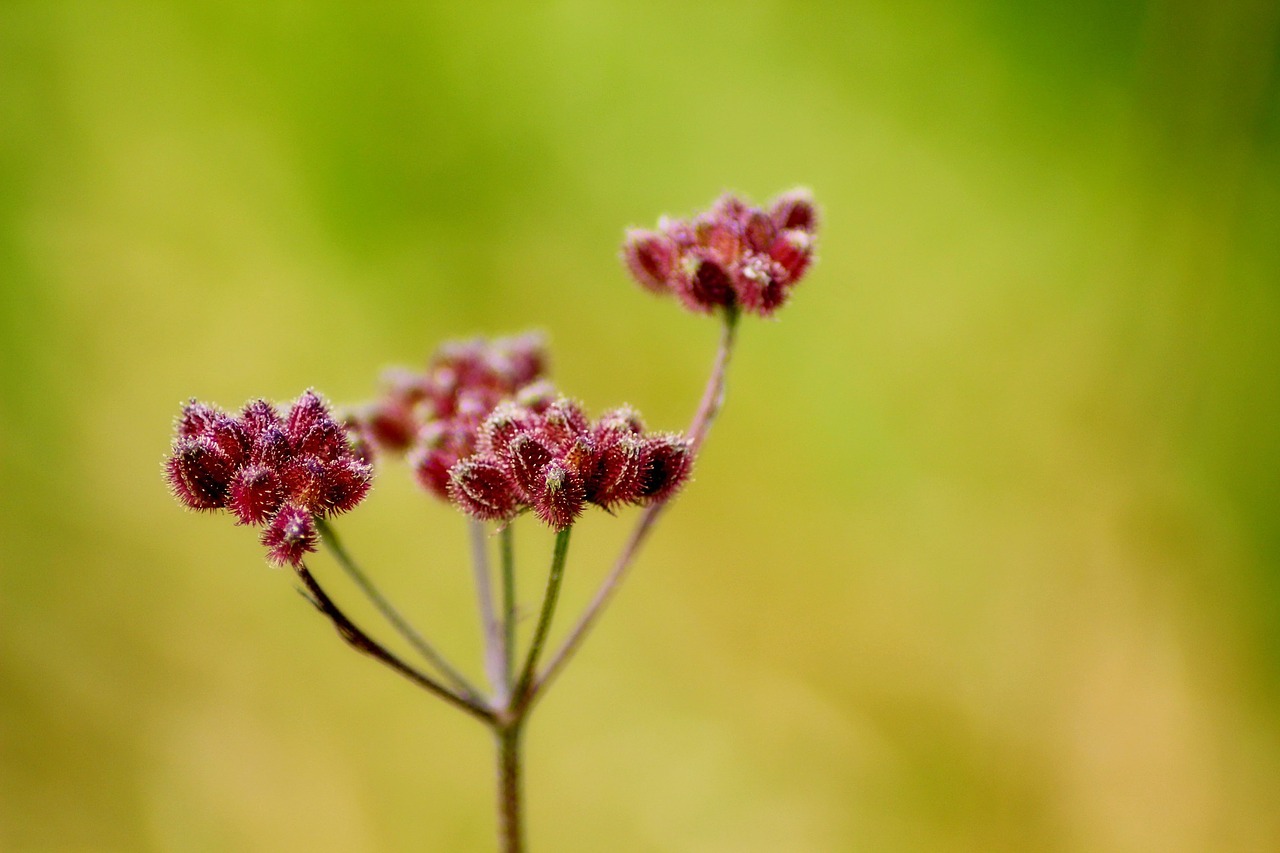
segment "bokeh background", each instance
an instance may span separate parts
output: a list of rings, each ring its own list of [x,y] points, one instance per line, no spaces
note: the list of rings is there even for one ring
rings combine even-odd
[[[252,531],[179,510],[159,476],[179,402],[193,395],[234,408],[255,395],[284,401],[313,385],[339,403],[369,398],[384,365],[421,363],[445,337],[543,328],[553,336],[556,379],[595,411],[627,400],[663,429],[685,424],[714,351],[715,325],[637,290],[616,261],[622,227],[695,211],[729,188],[760,199],[802,183],[824,204],[819,264],[776,322],[745,322],[727,404],[696,475],[589,644],[538,710],[528,737],[529,830],[537,849],[562,851],[1280,850],[1280,6],[1271,0],[1078,2],[563,2],[529,5],[341,2],[97,3],[8,1],[0,10],[0,848],[7,850],[485,850],[493,844],[491,747],[484,729],[346,649],[261,554]],[[339,527],[372,574],[457,659],[478,673],[478,643],[460,518],[417,494],[404,469],[384,466],[373,497]],[[629,525],[595,513],[576,534],[562,617],[582,606]],[[521,585],[532,608],[551,537],[520,524]],[[375,623],[328,561],[315,568],[370,626]]]

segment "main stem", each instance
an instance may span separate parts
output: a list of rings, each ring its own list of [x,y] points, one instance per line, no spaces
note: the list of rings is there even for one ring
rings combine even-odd
[[[522,801],[521,757],[520,753],[522,720],[505,725],[495,725],[498,754],[498,784],[499,844],[503,853],[521,853],[524,849]]]

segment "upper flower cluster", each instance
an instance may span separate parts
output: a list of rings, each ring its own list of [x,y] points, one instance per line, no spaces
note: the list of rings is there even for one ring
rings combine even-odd
[[[812,198],[806,190],[793,190],[774,200],[768,211],[749,205],[732,194],[725,195],[709,210],[688,221],[661,218],[657,232],[635,229],[628,231],[622,254],[632,275],[643,287],[657,293],[673,293],[691,310],[707,313],[719,306],[739,308],[761,316],[770,316],[786,302],[792,288],[805,274],[813,255],[817,217]]]
[[[589,502],[609,509],[620,504],[653,504],[667,499],[685,482],[692,466],[692,452],[688,440],[676,434],[647,434],[638,413],[626,407],[607,412],[592,425],[576,403],[561,396],[554,399],[538,396],[525,402],[500,404],[485,420],[478,431],[476,452],[461,459],[448,470],[448,494],[464,512],[484,520],[505,520],[530,507],[547,524],[558,531],[570,526]]]
[[[278,564],[298,564],[305,552],[315,551],[316,533],[314,519],[350,510],[366,496],[371,482],[371,467],[356,454],[345,429],[334,420],[323,398],[309,390],[291,405],[285,417],[265,399],[249,402],[238,418],[194,400],[185,405],[177,422],[172,452],[165,465],[167,478],[175,496],[185,505],[195,510],[227,509],[243,524],[265,527],[260,540],[269,548],[269,559]]]

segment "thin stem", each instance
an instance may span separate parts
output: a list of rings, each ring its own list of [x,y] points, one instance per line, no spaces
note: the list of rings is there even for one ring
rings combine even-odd
[[[494,706],[500,709],[508,706],[509,690],[504,669],[503,634],[494,610],[491,586],[491,574],[488,552],[488,532],[484,522],[476,519],[469,519],[473,571],[484,642],[484,661],[486,674],[494,693]]]
[[[554,548],[553,558],[540,616],[522,672],[515,693],[516,701],[513,710],[517,720],[525,713],[532,697],[532,687],[538,661],[549,632],[557,601],[567,554],[572,526],[558,532]]]
[[[494,727],[496,719],[492,710],[470,697],[456,693],[430,676],[409,665],[357,627],[325,592],[302,562],[295,567],[295,572],[305,587],[308,599],[321,613],[328,617],[341,638],[356,650],[379,661],[412,682],[490,725]]]
[[[502,527],[500,534],[503,592],[502,611],[504,680],[507,685],[511,686],[513,674],[515,652],[516,602],[514,568],[513,522],[509,522]]]
[[[315,522],[324,543],[339,564],[383,616],[410,645],[429,662],[462,694],[477,701],[481,695],[399,612],[381,593],[362,571],[343,546],[332,526],[324,519],[316,517]]]
[[[521,853],[524,849],[522,810],[521,758],[520,749],[521,726],[518,722],[510,726],[495,728],[498,745],[498,791],[499,837],[500,850],[504,853]]]
[[[559,672],[576,651],[617,590],[666,504],[661,502],[645,509],[609,573],[574,627],[551,659],[544,672],[530,687],[525,703],[531,703],[536,696]],[[723,405],[727,372],[736,339],[738,311],[730,307],[725,313],[718,351],[698,408],[689,427],[688,435],[694,454],[698,451]]]

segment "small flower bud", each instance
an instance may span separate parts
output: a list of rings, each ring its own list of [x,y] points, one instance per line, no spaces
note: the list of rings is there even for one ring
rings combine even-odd
[[[642,451],[644,444],[638,436],[630,432],[614,431],[597,438],[601,445],[594,474],[588,482],[587,499],[609,510],[616,505],[631,502],[636,499],[640,481]]]
[[[661,294],[667,291],[676,263],[676,250],[671,240],[664,235],[642,230],[629,230],[623,248],[624,259],[631,274],[640,285],[650,291]]]
[[[769,316],[779,308],[785,300],[788,291],[785,285],[786,274],[782,267],[767,256],[751,253],[746,257],[737,270],[733,280],[737,300],[743,309],[761,316]]]
[[[807,270],[812,257],[814,242],[813,237],[805,231],[794,229],[781,232],[769,249],[769,255],[785,272],[788,283],[793,283],[799,280]]]
[[[302,442],[314,424],[330,418],[328,408],[323,399],[313,390],[309,390],[303,393],[291,407],[287,418],[286,433],[296,448]]]
[[[546,523],[558,532],[570,526],[582,511],[585,498],[582,482],[557,462],[552,461],[544,470],[544,480],[542,490],[534,496],[532,503],[535,513]]]
[[[797,229],[813,234],[817,227],[817,212],[810,192],[806,189],[801,188],[784,193],[775,200],[770,211],[771,217],[778,230]]]
[[[310,513],[299,507],[287,504],[276,515],[269,526],[261,534],[261,543],[269,549],[268,556],[269,561],[278,566],[300,566],[304,553],[315,552],[318,537],[314,522]]]
[[[348,457],[334,460],[326,464],[322,484],[320,501],[324,509],[323,516],[347,512],[356,506],[367,494],[371,485],[371,468],[365,463],[353,458]]]
[[[650,504],[663,502],[672,496],[688,478],[692,465],[692,453],[687,439],[677,435],[659,435],[647,440],[642,450],[640,482],[636,497],[642,502]]]
[[[266,400],[259,399],[246,404],[239,419],[251,442],[256,442],[263,433],[269,430],[284,431],[284,422],[275,407]]]
[[[507,463],[512,479],[519,490],[521,498],[526,502],[532,503],[535,498],[543,489],[545,479],[544,470],[553,457],[551,452],[545,445],[529,434],[519,434],[511,441],[507,451],[503,456]]]
[[[686,306],[693,310],[708,313],[718,306],[732,305],[735,300],[730,278],[724,268],[704,251],[694,250],[689,256],[687,274],[679,278],[676,289],[678,295]]]
[[[183,405],[177,424],[176,431],[178,438],[194,438],[204,434],[207,429],[221,413],[217,410],[199,402],[193,398]]]
[[[228,487],[235,471],[235,465],[209,436],[180,439],[166,465],[166,474],[175,497],[189,508],[200,510],[220,508],[224,506]]]
[[[259,465],[246,465],[237,472],[230,485],[227,501],[227,506],[242,524],[257,525],[265,523],[279,508],[285,496],[285,491],[279,477],[272,469]]]
[[[463,511],[480,520],[497,520],[509,518],[517,511],[519,504],[514,484],[499,461],[493,457],[479,456],[460,461],[450,470],[448,490],[449,496]]]

